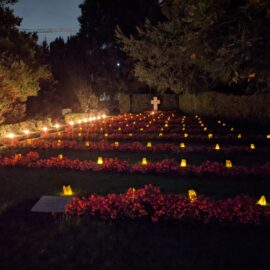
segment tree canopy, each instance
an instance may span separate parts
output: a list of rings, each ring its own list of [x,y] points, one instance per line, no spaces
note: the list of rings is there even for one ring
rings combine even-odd
[[[166,19],[156,25],[148,21],[141,27],[137,28],[137,34],[127,36],[119,26],[116,32],[117,37],[122,45],[123,51],[135,61],[135,75],[141,81],[146,83],[151,87],[156,87],[161,93],[169,89],[177,93],[187,91],[198,91],[221,88],[234,89],[234,93],[269,91],[270,83],[270,53],[269,49],[270,41],[269,31],[270,23],[270,0],[164,0],[162,6],[162,13]]]
[[[95,94],[99,96],[105,93],[111,97],[115,96],[120,92],[132,91],[132,89],[137,89],[142,86],[134,77],[132,73],[133,64],[131,59],[126,56],[120,49],[120,47],[115,37],[115,26],[119,24],[126,34],[130,34],[136,32],[136,27],[143,24],[146,17],[156,20],[160,17],[160,8],[157,0],[131,0],[127,1],[117,0],[86,0],[80,5],[81,11],[81,15],[79,18],[80,26],[80,30],[77,36],[69,38],[66,43],[61,39],[55,40],[50,46],[51,61],[55,77],[58,82],[58,93],[62,92],[67,100],[67,94],[74,100],[78,101],[82,110],[87,110],[88,106],[87,101],[91,95]]]
[[[16,2],[15,0],[0,0],[0,114],[3,122],[4,118],[3,115],[4,115],[11,111],[13,105],[19,102],[25,102],[29,96],[36,96],[40,88],[40,81],[49,79],[51,75],[47,66],[42,63],[42,53],[39,46],[37,44],[37,38],[36,34],[32,34],[19,31],[18,28],[22,20],[14,15],[10,5]]]

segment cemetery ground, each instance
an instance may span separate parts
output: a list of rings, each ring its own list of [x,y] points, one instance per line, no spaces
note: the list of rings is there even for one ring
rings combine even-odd
[[[112,169],[99,171],[57,167],[63,160],[91,160],[95,162],[100,155],[105,160],[110,157],[129,161],[130,166],[138,164],[145,156],[149,162],[155,163],[168,159],[173,159],[179,164],[183,158],[188,162],[185,170],[192,166],[198,166],[207,160],[223,164],[227,160],[232,160],[233,168],[224,167],[224,171],[240,166],[249,169],[253,166],[260,166],[269,162],[269,143],[267,130],[251,129],[234,125],[235,130],[231,131],[232,126],[228,123],[224,126],[216,120],[187,116],[183,121],[183,116],[159,113],[155,116],[147,114],[120,116],[102,122],[88,123],[66,128],[65,132],[48,134],[43,134],[42,138],[25,144],[15,143],[9,148],[2,150],[1,164],[0,215],[0,269],[98,269],[269,269],[270,262],[269,251],[270,231],[268,226],[214,223],[204,224],[199,222],[165,221],[153,222],[149,220],[122,220],[104,221],[97,219],[81,218],[30,212],[32,207],[42,195],[52,195],[61,196],[63,185],[71,185],[74,194],[80,197],[95,193],[103,195],[110,193],[124,193],[131,187],[138,189],[150,184],[161,188],[161,192],[186,194],[191,189],[213,200],[219,200],[245,194],[257,199],[264,195],[269,198],[270,188],[269,175],[263,173],[227,175],[217,171],[211,174],[200,174],[171,172],[161,173],[152,170],[144,172],[138,170],[119,172]],[[39,160],[60,159],[54,165],[40,168],[29,168],[25,163],[20,163],[21,157],[13,158],[15,153],[25,156],[30,151],[39,152]],[[2,162],[5,156],[14,162],[8,166]],[[96,145],[104,140],[108,143],[99,147],[92,149],[90,145]],[[56,145],[44,146],[44,142],[57,142]],[[76,147],[64,143],[77,141]],[[151,141],[151,147],[141,148]],[[180,149],[180,143],[185,143],[185,148]],[[126,144],[128,149],[117,149]],[[208,134],[213,134],[215,138],[209,139]],[[217,142],[221,149],[215,150]],[[255,144],[255,149],[250,149],[251,144]],[[155,145],[160,145],[159,149],[155,149]],[[134,146],[133,142],[142,143]],[[169,149],[167,143],[174,147]],[[115,147],[116,140],[120,145]],[[202,130],[207,126],[208,131]]]

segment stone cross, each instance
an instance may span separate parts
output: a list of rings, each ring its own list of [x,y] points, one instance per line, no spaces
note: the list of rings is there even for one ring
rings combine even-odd
[[[156,97],[154,97],[152,101],[151,99],[151,104],[153,105],[154,109],[154,111],[158,111],[158,105],[160,104],[160,100]]]

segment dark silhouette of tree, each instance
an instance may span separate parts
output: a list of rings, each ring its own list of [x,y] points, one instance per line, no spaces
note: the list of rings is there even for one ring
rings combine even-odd
[[[166,20],[154,26],[149,20],[144,26],[138,28],[138,33],[134,36],[129,36],[119,27],[117,31],[117,36],[125,51],[135,62],[135,75],[141,81],[146,83],[151,87],[156,87],[161,93],[169,89],[177,93],[188,91],[200,91],[212,89],[229,89],[236,93],[252,93],[260,91],[269,91],[270,81],[270,53],[269,49],[270,41],[269,29],[270,23],[270,0],[164,0],[162,6],[162,11]]]

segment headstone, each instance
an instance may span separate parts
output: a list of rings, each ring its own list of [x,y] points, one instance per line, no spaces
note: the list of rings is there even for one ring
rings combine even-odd
[[[154,108],[153,109],[154,111],[158,111],[158,105],[160,104],[160,100],[156,97],[154,97],[152,101],[151,99],[151,104],[152,104]]]
[[[64,108],[63,110],[62,108],[62,115],[65,116],[67,114],[71,114],[72,113],[72,109],[68,108]]]
[[[72,196],[61,197],[59,196],[42,196],[37,203],[33,206],[31,210],[32,212],[51,213],[64,213],[65,211],[65,206],[72,200]]]

